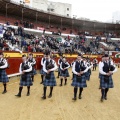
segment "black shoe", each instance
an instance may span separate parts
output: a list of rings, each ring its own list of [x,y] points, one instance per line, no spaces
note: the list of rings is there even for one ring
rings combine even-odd
[[[30,96],[30,92],[29,94],[28,92],[26,96]]]
[[[42,99],[46,99],[46,96],[43,96]]]
[[[105,101],[104,100],[103,96],[102,98],[101,96],[101,102]]]
[[[59,85],[62,86],[62,84]]]
[[[107,97],[105,95],[104,99],[107,100]]]
[[[18,94],[14,96],[21,97],[21,94],[18,93]]]
[[[82,99],[81,95],[79,95],[79,99]]]
[[[7,90],[5,90],[1,93],[3,94],[7,93]]]
[[[52,97],[52,94],[51,94],[47,97],[50,98]]]
[[[43,84],[43,82],[40,82],[40,84]]]
[[[74,100],[74,101],[78,99],[75,97],[71,99]]]

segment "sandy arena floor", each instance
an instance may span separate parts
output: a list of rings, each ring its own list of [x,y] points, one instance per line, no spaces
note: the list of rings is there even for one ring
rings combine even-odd
[[[13,80],[10,79],[10,81],[8,84],[8,91],[5,95],[1,94],[0,95],[0,120],[120,120],[120,75],[119,71],[120,69],[118,69],[118,71],[114,74],[113,79],[114,77],[114,85],[115,87],[109,91],[108,96],[108,100],[103,102],[102,104],[100,101],[100,96],[101,98],[100,90],[97,88],[99,87],[98,70],[94,72],[92,72],[91,80],[87,83],[88,87],[84,89],[82,98],[81,100],[77,99],[77,101],[72,101],[73,93],[73,88],[71,85],[71,77],[69,78],[67,86],[64,86],[60,87],[59,84],[60,82],[58,78],[57,81],[58,86],[55,87],[53,93],[53,97],[51,98],[47,98],[46,100],[42,100],[41,98],[43,91],[43,85],[39,84],[41,80],[39,74],[35,76],[35,80],[34,84],[31,88],[31,93],[30,97],[26,96],[27,89],[25,86],[22,93],[22,97],[20,98],[14,97],[16,96],[14,95],[18,93],[19,81],[19,77]],[[0,85],[0,93],[2,93],[3,89],[3,87],[1,83]],[[47,96],[49,93],[49,87],[47,90]],[[57,77],[57,72],[55,72],[55,73]]]

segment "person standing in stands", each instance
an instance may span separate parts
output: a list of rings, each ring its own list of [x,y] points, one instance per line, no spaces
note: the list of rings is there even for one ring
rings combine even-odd
[[[33,54],[31,53],[29,53],[28,56],[28,62],[30,62],[32,67],[31,78],[32,78],[32,82],[34,82],[34,75],[37,74],[35,68],[34,68],[36,64],[36,60],[33,58]]]
[[[77,98],[77,93],[79,87],[79,99],[83,98],[81,97],[83,89],[83,88],[87,87],[86,81],[85,74],[88,70],[87,65],[83,62],[82,57],[82,55],[80,54],[78,54],[77,59],[74,63],[72,68],[73,74],[74,72],[74,77],[71,85],[74,87],[74,96],[73,100],[76,100]]]
[[[60,55],[60,59],[58,59],[58,67],[59,65],[58,70],[58,77],[57,77],[58,79],[61,72],[60,65],[62,61],[63,57],[64,56]]]
[[[43,70],[45,73],[45,77],[43,83],[44,87],[43,88],[44,92],[43,90],[43,95],[42,99],[46,99],[46,94],[47,86],[50,86],[50,93],[48,97],[49,98],[53,97],[52,96],[53,87],[56,86],[56,80],[54,75],[54,71],[58,68],[55,61],[54,60],[50,58],[50,52],[46,52],[45,55],[46,53],[46,59],[44,63],[43,64]]]
[[[7,92],[6,85],[7,87],[7,82],[9,82],[9,80],[5,70],[8,66],[7,60],[4,58],[4,56],[2,52],[0,52],[0,82],[2,82],[4,87],[4,91],[1,93],[4,94]]]
[[[67,83],[67,77],[69,77],[69,74],[68,69],[70,66],[70,65],[66,60],[66,58],[63,58],[61,63],[60,64],[60,68],[61,72],[60,75],[61,79],[60,77],[61,82],[60,86],[62,86],[63,80],[64,78],[65,82],[64,85],[68,84]]]
[[[45,76],[45,72],[43,70],[43,65],[45,61],[46,57],[45,53],[43,57],[41,60],[41,65],[42,67],[40,71],[41,76],[41,80],[40,84],[43,84],[44,76]]]
[[[21,93],[22,93],[23,86],[27,86],[27,91],[28,89],[27,94],[28,97],[30,94],[30,86],[32,86],[33,85],[31,77],[32,66],[31,66],[30,62],[27,61],[27,59],[26,55],[22,55],[22,61],[24,61],[20,64],[19,71],[21,74],[20,84],[18,85],[20,85],[18,94],[14,96],[21,97]]]
[[[96,69],[98,61],[95,57],[93,60],[93,72],[95,70],[96,72]]]
[[[104,102],[102,101],[107,100],[107,93],[109,89],[109,88],[113,88],[114,87],[113,82],[112,76],[114,72],[118,71],[117,70],[114,64],[113,65],[113,61],[110,60],[108,54],[105,54],[104,58],[104,62],[103,60],[99,66],[99,71],[101,75],[100,80],[101,95],[101,102]]]

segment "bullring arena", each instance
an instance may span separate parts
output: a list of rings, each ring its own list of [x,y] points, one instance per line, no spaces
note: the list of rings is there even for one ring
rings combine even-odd
[[[57,86],[54,89],[53,96],[52,98],[48,98],[45,100],[41,99],[43,91],[43,85],[40,85],[40,76],[38,73],[35,77],[35,81],[34,84],[31,88],[31,93],[30,97],[26,96],[26,86],[23,90],[22,97],[20,98],[16,98],[15,95],[18,91],[19,81],[19,77],[16,77],[12,79],[11,78],[8,84],[8,91],[5,95],[1,94],[0,95],[0,119],[3,120],[81,120],[119,120],[120,118],[120,113],[119,115],[120,107],[120,93],[119,95],[120,87],[119,76],[119,72],[120,68],[113,76],[114,82],[114,88],[110,90],[109,94],[108,95],[108,100],[103,102],[102,104],[100,101],[100,96],[101,96],[99,88],[98,69],[96,70],[98,71],[93,71],[91,77],[90,81],[87,82],[88,87],[83,91],[83,97],[81,100],[77,99],[77,101],[72,101],[73,95],[73,88],[71,85],[72,80],[70,75],[67,86],[64,86],[60,87],[59,85],[60,81],[57,77]],[[0,88],[0,92],[2,92],[3,87],[1,84]],[[69,69],[70,74],[71,73],[71,69]],[[57,72],[55,72],[56,76],[57,76]]]
[[[72,67],[69,68],[70,77],[68,78],[67,85],[60,86],[60,78],[57,78],[58,73],[57,70],[54,72],[56,77],[57,85],[58,86],[54,87],[53,94],[51,98],[42,99],[43,93],[43,86],[44,85],[40,84],[41,80],[40,69],[42,68],[41,61],[45,49],[48,48],[53,53],[54,59],[57,64],[61,53],[66,57],[67,61],[71,64],[77,57],[78,53],[82,53],[84,57],[89,58],[92,63],[95,57],[100,63],[102,57],[105,53],[109,54],[115,64],[120,66],[120,20],[119,23],[108,23],[93,21],[86,19],[77,19],[74,14],[73,19],[68,13],[66,17],[59,14],[54,14],[50,11],[46,12],[45,11],[30,7],[24,4],[23,5],[24,1],[30,1],[28,0],[23,0],[18,3],[14,0],[0,0],[0,53],[2,51],[9,65],[9,68],[5,68],[10,81],[7,84],[7,93],[3,94],[3,86],[0,82],[0,120],[120,120],[120,72],[119,74],[120,68],[117,68],[117,72],[113,74],[114,88],[109,90],[108,99],[101,102],[101,91],[98,86],[100,85],[98,76],[99,74],[99,69],[97,65],[97,71],[93,71],[90,80],[91,81],[87,81],[87,88],[83,89],[82,99],[78,99],[78,94],[77,96],[77,100],[72,100],[74,93],[74,89],[71,85],[72,81]],[[22,55],[30,53],[28,52],[32,53],[36,61],[35,67],[37,71],[37,73],[34,78],[33,86],[31,88],[30,96],[26,96],[27,91],[27,87],[23,87],[22,95],[20,98],[15,96],[18,92],[20,79],[19,67],[22,60]],[[47,89],[47,97],[49,94],[49,86]],[[71,9],[67,8],[67,12]],[[45,2],[48,0],[44,0]],[[0,60],[1,63],[1,57]]]

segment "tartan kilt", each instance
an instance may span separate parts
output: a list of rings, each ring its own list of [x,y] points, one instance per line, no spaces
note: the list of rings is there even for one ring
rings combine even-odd
[[[103,88],[113,88],[114,87],[113,83],[112,76],[109,76],[109,82],[107,84],[104,80],[104,75],[101,74],[100,81],[100,87]]]
[[[7,83],[5,82],[9,82],[8,76],[7,75],[5,69],[1,69],[3,70],[0,70],[0,82]]]
[[[41,68],[40,73],[41,75],[45,75],[46,74],[43,70],[43,68]]]
[[[92,67],[97,67],[97,63],[96,63],[92,65],[94,66]]]
[[[90,71],[87,71],[85,74],[86,81],[87,80],[89,80],[91,74]]]
[[[27,73],[26,76],[26,80],[24,80],[23,81],[22,76],[21,74],[20,82],[20,86],[32,86],[33,85],[31,77],[31,73]]]
[[[76,78],[76,75],[74,73],[74,77],[71,85],[75,87],[77,87],[82,88],[87,87],[85,75],[80,76],[82,77],[81,82],[78,82]]]
[[[61,69],[60,76],[65,77],[69,77],[70,76],[68,70],[69,69],[66,69],[64,74]]]
[[[44,81],[43,81],[43,84],[44,86],[56,86],[56,81],[53,70],[52,72],[50,72],[50,79],[48,79],[45,77]],[[47,74],[47,73],[46,73]],[[46,75],[45,75],[46,76]]]
[[[37,74],[36,69],[34,67],[32,71],[31,72],[32,77],[33,76]]]

